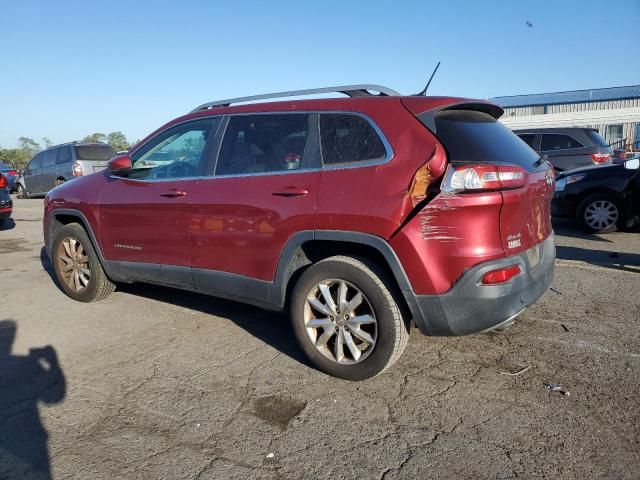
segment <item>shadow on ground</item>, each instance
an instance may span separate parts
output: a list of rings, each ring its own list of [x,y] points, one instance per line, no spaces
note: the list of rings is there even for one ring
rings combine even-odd
[[[48,449],[48,435],[41,421],[39,410],[40,403],[49,405],[62,402],[66,392],[66,382],[54,348],[50,346],[30,349],[28,355],[11,355],[12,346],[16,336],[17,326],[14,320],[1,320],[0,325],[0,479],[50,479],[50,459]]]

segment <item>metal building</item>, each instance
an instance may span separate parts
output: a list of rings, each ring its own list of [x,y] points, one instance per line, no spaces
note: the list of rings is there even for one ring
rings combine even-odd
[[[640,150],[640,85],[631,86],[524,95],[498,97],[489,99],[504,108],[505,112],[500,121],[512,129],[554,127],[594,127],[615,148],[623,148],[627,150]]]

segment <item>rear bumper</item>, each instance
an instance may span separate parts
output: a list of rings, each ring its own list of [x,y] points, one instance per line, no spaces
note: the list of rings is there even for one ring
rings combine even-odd
[[[0,219],[4,219],[10,217],[12,213],[12,200],[8,194],[4,195],[2,191],[0,191]]]
[[[421,332],[427,335],[436,335],[441,336],[470,334],[489,330],[515,317],[527,307],[535,303],[550,286],[553,278],[555,257],[555,243],[553,233],[541,244],[540,251],[541,256],[538,264],[531,269],[527,252],[501,259],[480,264],[466,272],[446,294],[438,295],[414,295],[414,319]],[[496,285],[481,285],[481,279],[489,271],[515,264],[520,265],[522,272],[507,283]]]

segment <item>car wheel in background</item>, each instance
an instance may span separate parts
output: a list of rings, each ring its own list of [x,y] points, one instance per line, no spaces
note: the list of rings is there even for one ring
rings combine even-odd
[[[52,248],[52,260],[57,279],[63,291],[72,299],[83,302],[91,302],[105,298],[115,289],[115,285],[110,281],[103,270],[97,255],[90,240],[83,227],[76,223],[67,224],[57,232]]]
[[[297,340],[308,357],[319,370],[334,376],[349,380],[363,380],[377,375],[393,364],[401,355],[408,341],[409,329],[403,318],[399,307],[385,281],[387,276],[372,262],[365,259],[343,256],[334,256],[318,262],[307,269],[296,283],[291,300],[291,320]]]
[[[17,198],[24,199],[29,198],[28,192],[26,190],[21,184],[18,184],[17,189]]]
[[[603,193],[597,193],[589,196],[582,201],[578,207],[577,212],[577,219],[585,230],[595,233],[608,233],[613,232],[624,225],[624,216],[618,200],[611,195]]]

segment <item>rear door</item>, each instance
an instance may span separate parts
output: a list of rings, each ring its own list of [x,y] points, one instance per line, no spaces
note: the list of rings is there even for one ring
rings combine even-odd
[[[43,155],[41,167],[41,173],[39,181],[39,186],[40,188],[39,193],[45,193],[55,186],[56,176],[56,161],[58,150],[58,148],[53,148],[43,152]]]
[[[265,114],[233,115],[226,118],[223,126],[224,133],[219,143],[217,161],[212,165],[207,177],[200,182],[192,201],[191,241],[193,276],[196,287],[206,291],[244,296],[232,279],[248,278],[254,280],[273,281],[280,255],[287,241],[298,231],[313,231],[315,207],[320,177],[317,132],[317,115],[305,113],[269,113]],[[266,284],[259,291],[244,295],[266,300]],[[220,272],[236,275],[231,277]]]
[[[73,177],[73,172],[71,164],[72,162],[72,155],[71,146],[64,146],[59,148],[56,160],[56,177],[61,179],[68,180]]]
[[[590,156],[590,149],[571,136],[566,134],[544,133],[541,140],[540,151],[541,155],[546,155],[556,170],[561,171],[569,170],[583,166],[594,165]]]
[[[521,188],[500,191],[503,201],[499,216],[500,234],[504,251],[509,255],[523,251],[543,241],[552,233],[550,206],[554,190],[554,174],[550,164],[544,161],[523,141],[490,115],[481,112],[452,110],[439,113],[436,117],[437,134],[447,149],[453,164],[482,162],[517,165],[526,171],[526,184]]]

